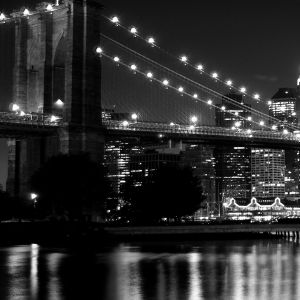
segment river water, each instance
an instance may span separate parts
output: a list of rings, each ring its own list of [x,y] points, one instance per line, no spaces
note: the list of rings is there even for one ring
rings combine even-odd
[[[231,241],[208,241],[180,243],[176,242],[142,243],[120,244],[113,246],[104,246],[100,249],[86,249],[81,245],[80,250],[61,248],[53,248],[40,246],[36,244],[10,246],[0,248],[0,299],[51,299],[55,300],[66,299],[140,300],[144,299],[179,300],[190,299],[194,300],[203,299],[248,299],[277,300],[300,299],[300,247],[297,242],[284,240],[235,240]]]

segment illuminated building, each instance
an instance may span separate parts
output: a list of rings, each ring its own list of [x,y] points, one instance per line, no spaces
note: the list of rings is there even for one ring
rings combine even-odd
[[[241,147],[223,146],[221,147],[216,147],[214,152],[216,165],[215,164],[216,172],[216,187],[217,201],[222,202],[224,198],[233,197],[238,200],[246,200],[250,199],[251,187],[251,178],[250,155],[250,147]]]
[[[273,200],[277,197],[283,199],[285,195],[285,151],[276,149],[255,149],[251,149],[251,165],[252,197],[256,197],[259,203],[268,203]]]
[[[297,125],[298,121],[296,109],[297,95],[297,90],[294,88],[279,88],[277,92],[274,94],[269,103],[269,112],[270,116],[282,121],[282,124],[278,128],[284,128],[286,123],[287,124]],[[270,123],[272,124],[274,123],[271,119]]]

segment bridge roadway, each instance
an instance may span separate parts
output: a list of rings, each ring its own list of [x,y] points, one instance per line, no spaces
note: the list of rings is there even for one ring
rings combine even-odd
[[[300,232],[300,224],[282,224],[276,223],[268,224],[254,223],[249,224],[230,224],[226,225],[214,224],[205,225],[201,224],[197,225],[192,225],[148,226],[135,226],[105,227],[105,231],[110,235],[115,236],[126,237],[145,236],[149,235],[153,236],[172,235],[177,236],[175,235],[219,234],[234,234],[257,233],[272,233],[274,234],[278,232]]]
[[[222,143],[220,144],[236,142],[234,143],[253,146],[268,146],[274,148],[298,148],[300,145],[300,134],[291,133],[285,134],[277,131],[257,130],[252,130],[249,132],[245,129],[238,130],[238,129],[233,130],[229,128],[208,126],[200,126],[192,127],[189,125],[170,124],[147,122],[135,122],[127,123],[123,121],[108,120],[102,121],[107,131],[107,135],[112,136],[129,136],[138,137],[143,135],[146,136],[161,137],[178,139],[192,142],[203,141],[209,143]]]

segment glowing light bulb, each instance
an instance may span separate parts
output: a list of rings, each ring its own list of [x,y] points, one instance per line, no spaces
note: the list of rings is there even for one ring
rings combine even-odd
[[[46,8],[47,11],[53,11],[53,6],[50,4],[48,4]]]
[[[234,130],[237,128],[234,126],[232,126],[231,129]]]
[[[111,22],[115,24],[119,23],[119,18],[117,16],[113,16],[115,17],[112,17]]]
[[[249,115],[247,118],[248,121],[251,121],[252,119],[251,115],[250,117]]]
[[[225,105],[224,107],[223,105],[221,108],[222,111],[225,111],[226,109]]]
[[[25,112],[23,111],[21,111],[20,114],[21,118],[23,116],[25,116]]]
[[[196,70],[202,71],[203,69],[203,65],[202,64],[198,64],[196,68],[198,69]]]
[[[241,125],[241,122],[237,121],[236,123],[235,121],[235,126],[238,127],[242,126]]]
[[[119,57],[116,56],[112,59],[116,62],[119,62],[120,61]]]
[[[23,13],[24,16],[29,16],[30,14],[29,10],[27,9],[25,9]]]
[[[210,98],[207,102],[208,105],[212,105],[212,103],[213,103],[211,99]]]
[[[271,129],[272,127],[272,130],[277,130],[277,126],[276,125],[272,125]]]
[[[52,115],[50,119],[50,122],[56,122],[59,118],[56,116]]]
[[[270,105],[272,105],[272,101],[270,100],[268,100],[267,104]]]
[[[296,116],[296,112],[294,112],[293,111],[292,116]]]
[[[190,120],[191,120],[192,123],[196,123],[198,120],[199,119],[195,116],[192,116]]]
[[[251,129],[247,129],[247,133],[251,134],[252,132],[252,130]]]
[[[236,116],[240,115],[239,114],[236,110],[235,115]]]
[[[180,86],[178,89],[179,92],[183,92],[184,90],[184,88]]]
[[[12,107],[12,111],[18,111],[20,108],[21,107],[17,104],[13,104]]]
[[[133,120],[137,120],[138,116],[136,113],[132,113],[131,118]]]
[[[99,54],[103,53],[103,51],[101,47],[97,47],[96,49],[96,53]]]
[[[6,18],[6,17],[2,12],[0,15],[0,21],[4,21]]]
[[[190,125],[189,128],[190,130],[194,130],[195,128],[195,126],[194,125]]]
[[[133,34],[137,34],[137,29],[135,27],[131,27],[130,32]]]
[[[195,93],[193,96],[193,98],[197,99],[198,97],[199,96]]]
[[[148,43],[153,45],[155,43],[155,39],[153,37],[149,37],[148,39]]]
[[[188,59],[187,56],[184,55],[180,57],[180,59],[182,62],[186,63]]]
[[[245,87],[241,87],[240,90],[243,94],[244,93],[246,92],[246,88]]]
[[[125,127],[129,125],[129,122],[125,120],[125,121],[122,122],[122,125]]]
[[[176,124],[172,122],[171,121],[170,126],[174,126]]]
[[[226,83],[226,85],[231,86],[232,86],[232,81],[231,80],[227,80]]]
[[[265,124],[265,122],[264,121],[260,121],[259,124],[260,126],[264,126]]]
[[[133,64],[129,67],[133,70],[136,70],[137,68],[138,67],[134,64]]]
[[[290,132],[286,129],[284,129],[283,132],[283,134],[288,134]]]
[[[258,94],[254,94],[254,97],[253,95],[254,99],[259,100],[260,99],[260,95]]]
[[[214,73],[213,72],[211,76],[213,77],[211,78],[217,79],[218,78],[218,74],[215,72]]]
[[[162,81],[163,85],[167,86],[169,83],[170,82],[166,79],[165,79]]]
[[[55,103],[56,106],[59,107],[63,107],[64,106],[64,102],[60,99],[58,99]]]
[[[149,78],[152,78],[153,77],[153,73],[149,72],[145,75]]]

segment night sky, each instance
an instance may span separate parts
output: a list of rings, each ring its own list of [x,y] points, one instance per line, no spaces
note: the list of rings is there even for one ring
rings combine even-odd
[[[264,98],[271,97],[279,87],[294,87],[300,70],[300,40],[298,32],[300,27],[300,1],[291,0],[279,1],[268,1],[254,0],[250,1],[236,0],[219,1],[205,0],[172,1],[168,0],[102,0],[105,7],[104,14],[108,16],[115,14],[119,16],[121,22],[127,25],[135,25],[142,34],[154,36],[161,47],[176,55],[186,54],[194,64],[201,62],[210,71],[217,71],[224,80],[230,77],[238,86],[245,85],[249,91],[260,93]],[[9,13],[12,9],[24,6],[32,7],[40,1],[26,0],[12,0],[10,1],[1,1],[0,10]],[[0,54],[3,58],[3,45],[1,40]],[[0,155],[2,156],[3,147],[0,147]]]

